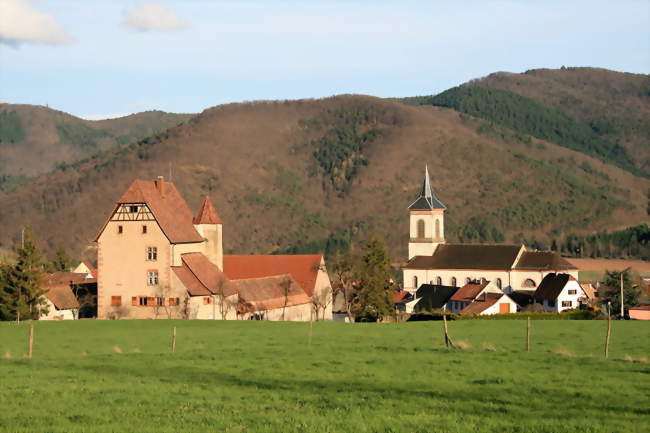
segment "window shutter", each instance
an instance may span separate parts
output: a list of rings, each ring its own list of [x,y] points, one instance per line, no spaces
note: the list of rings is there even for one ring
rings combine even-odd
[[[135,297],[132,297],[132,306],[136,306],[138,305],[138,301],[137,297],[133,296]]]
[[[150,306],[155,306],[155,298],[153,297],[148,297],[147,300],[147,305]]]

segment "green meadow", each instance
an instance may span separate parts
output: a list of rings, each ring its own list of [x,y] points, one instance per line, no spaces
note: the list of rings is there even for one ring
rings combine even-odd
[[[36,322],[33,359],[25,359],[29,324],[0,323],[0,432],[484,432],[649,432],[650,424],[650,322],[613,321],[609,360],[603,357],[606,321],[532,321],[531,353],[525,351],[526,321],[450,321],[450,335],[463,349],[444,348],[441,322],[373,324],[314,323],[309,345],[309,323],[213,321],[90,321]],[[176,353],[170,353],[171,327],[177,327]]]

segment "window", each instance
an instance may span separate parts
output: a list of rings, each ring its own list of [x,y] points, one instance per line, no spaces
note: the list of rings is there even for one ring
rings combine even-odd
[[[577,294],[577,290],[575,289],[569,289],[568,292],[569,295],[575,295]]]
[[[413,286],[416,290],[418,287],[418,280],[417,276],[414,276],[413,279]]]
[[[122,234],[123,232],[123,227],[122,225],[118,225],[118,231],[117,229],[118,234]]]
[[[442,279],[441,277],[437,277],[436,280],[436,284],[438,285],[442,285]]]
[[[209,297],[204,297],[203,300],[203,305],[207,305],[211,304],[211,298]]]
[[[132,213],[137,213],[138,211],[138,206],[129,206],[129,211]]]
[[[164,298],[162,297],[156,297],[155,300],[156,304],[154,305],[159,306],[164,306]]]
[[[157,259],[157,247],[148,247],[147,250],[147,260],[150,261],[156,261]]]
[[[420,238],[424,238],[425,236],[425,221],[421,219],[417,221],[417,237]]]
[[[168,301],[168,305],[171,306],[176,306],[180,305],[180,299],[178,298],[169,298]]]
[[[568,300],[570,301],[562,301],[562,304],[561,304],[563,308],[569,307],[568,308],[572,307],[572,301]]]
[[[500,289],[502,289],[502,280],[499,278],[497,278],[496,283],[497,287]]]
[[[156,270],[152,270],[154,271],[148,271],[147,274],[147,284],[151,286],[156,285],[157,285],[159,280],[158,275],[158,271]]]
[[[139,297],[139,305],[142,306],[147,306],[147,298],[145,297]]]
[[[144,225],[142,227],[142,233],[145,234],[147,233],[147,227],[148,226]]]
[[[470,277],[467,277],[466,280],[466,284],[472,283],[470,282],[472,281]]]
[[[451,280],[451,286],[456,287],[457,287],[457,281],[455,277],[452,277]]]
[[[530,279],[526,279],[522,284],[522,287],[531,288],[535,288],[536,286],[536,284],[534,280]]]
[[[437,218],[436,220],[435,223],[435,235],[436,239],[439,239],[440,237],[440,222]]]
[[[111,306],[116,307],[117,307],[121,306],[121,296],[111,296]]]
[[[548,302],[547,302],[549,307],[554,307],[555,305],[555,301],[553,300],[548,300]]]

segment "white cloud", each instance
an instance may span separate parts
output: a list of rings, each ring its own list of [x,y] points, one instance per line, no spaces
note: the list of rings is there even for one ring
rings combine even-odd
[[[65,44],[70,42],[70,38],[66,31],[58,24],[53,16],[39,11],[35,9],[25,0],[0,0],[0,43],[4,43],[12,45],[24,43]]]
[[[125,10],[124,14],[126,26],[140,31],[168,31],[184,29],[188,27],[188,23],[171,9],[163,4],[154,2],[149,2],[138,5],[130,9]]]

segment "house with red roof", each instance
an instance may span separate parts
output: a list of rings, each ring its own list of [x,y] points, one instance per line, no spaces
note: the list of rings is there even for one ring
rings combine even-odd
[[[459,288],[451,297],[447,303],[446,307],[447,311],[463,315],[472,314],[480,315],[499,314],[516,313],[518,308],[517,303],[492,282],[485,280],[479,281],[472,281]]]
[[[225,255],[223,251],[223,223],[210,199],[206,197],[194,215],[174,184],[159,177],[154,181],[135,180],[118,200],[96,237],[98,248],[98,318],[169,318],[176,317],[206,319],[241,319],[292,320],[331,319],[332,303],[331,285],[325,269],[323,255]]]

